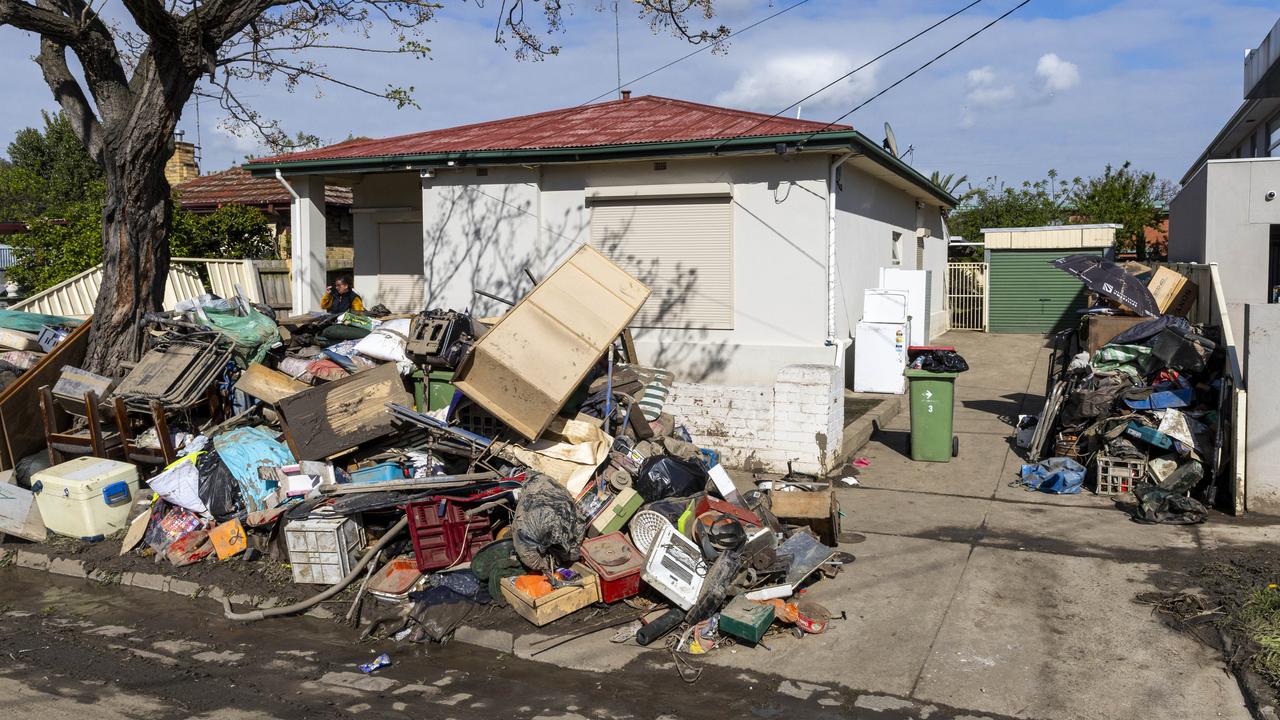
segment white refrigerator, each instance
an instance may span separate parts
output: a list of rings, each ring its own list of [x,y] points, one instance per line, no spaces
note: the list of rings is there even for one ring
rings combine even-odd
[[[898,268],[880,268],[879,288],[908,292],[908,318],[913,328],[909,344],[919,346],[928,345],[931,338],[930,316],[931,294],[931,270],[909,270]]]
[[[910,343],[911,324],[908,317],[909,295],[901,290],[869,289],[864,292],[864,317],[857,325],[855,338],[854,367],[854,391],[859,392],[902,394],[905,390],[905,378],[903,374],[907,364],[907,348]]]

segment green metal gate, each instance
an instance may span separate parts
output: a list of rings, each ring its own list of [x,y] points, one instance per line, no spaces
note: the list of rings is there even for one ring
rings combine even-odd
[[[1053,267],[1050,263],[1057,258],[1082,252],[1078,250],[1059,249],[1055,250],[990,250],[989,255],[989,332],[1047,334],[1076,324],[1086,304],[1086,297],[1080,279]]]

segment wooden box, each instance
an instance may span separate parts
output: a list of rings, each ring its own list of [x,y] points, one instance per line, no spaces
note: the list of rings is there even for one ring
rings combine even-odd
[[[812,491],[770,492],[771,511],[780,521],[786,524],[810,527],[824,544],[835,547],[840,531],[839,506],[831,490]]]
[[[1152,319],[1147,317],[1127,315],[1090,315],[1085,320],[1085,348],[1089,353],[1093,353],[1108,343],[1116,336],[1134,326]]]
[[[515,577],[501,578],[500,589],[504,597],[516,612],[536,626],[543,626],[601,600],[599,578],[589,567],[582,563],[575,563],[571,568],[582,577],[583,583],[581,587],[562,587],[538,598],[530,598],[514,586]]]

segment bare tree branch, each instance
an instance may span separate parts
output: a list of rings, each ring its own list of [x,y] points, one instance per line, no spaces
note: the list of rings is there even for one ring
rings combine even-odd
[[[159,0],[123,0],[123,4],[139,27],[151,40],[151,48],[160,48],[169,47],[175,44],[178,38],[178,25],[173,15],[170,14]]]
[[[45,80],[78,136],[82,141],[91,157],[101,165],[103,145],[101,124],[79,83],[72,74],[66,62],[65,46],[45,37],[41,42],[40,52],[37,61],[41,68]]]
[[[0,25],[9,25],[22,30],[36,33],[67,45],[73,43],[79,35],[80,29],[78,25],[66,16],[50,8],[39,7],[20,0],[0,0]]]

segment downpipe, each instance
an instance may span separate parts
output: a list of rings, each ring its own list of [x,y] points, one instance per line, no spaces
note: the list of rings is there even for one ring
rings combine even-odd
[[[837,260],[836,232],[837,222],[837,177],[840,167],[846,162],[858,156],[857,152],[848,151],[832,159],[829,169],[827,206],[828,218],[827,259],[827,336],[824,344],[834,349],[833,365],[843,366],[844,354],[852,343],[852,338],[837,339],[836,334],[836,312]]]

